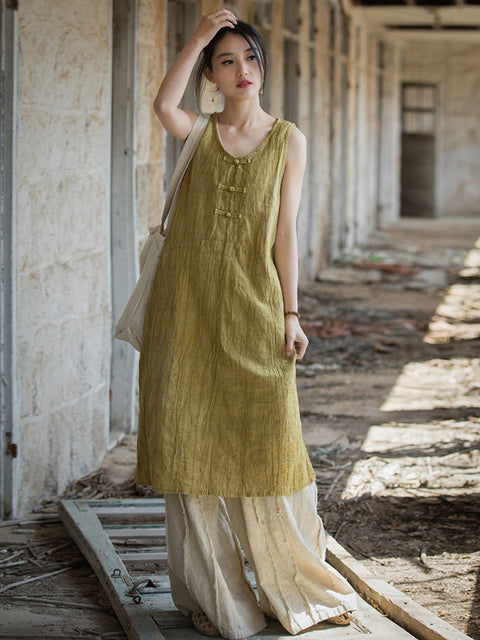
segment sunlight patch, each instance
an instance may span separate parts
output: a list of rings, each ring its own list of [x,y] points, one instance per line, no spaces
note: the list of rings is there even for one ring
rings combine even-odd
[[[388,397],[382,405],[381,412],[400,411],[429,410],[440,408],[480,407],[480,358],[453,358],[448,360],[442,359],[435,359],[423,362],[411,362],[404,367]]]
[[[345,500],[376,495],[381,495],[384,491],[388,496],[403,497],[437,495],[439,490],[445,496],[479,492],[480,486],[480,475],[478,470],[480,465],[480,418],[473,417],[462,421],[448,420],[425,423],[389,423],[371,426],[361,449],[367,456],[356,462],[341,496]]]

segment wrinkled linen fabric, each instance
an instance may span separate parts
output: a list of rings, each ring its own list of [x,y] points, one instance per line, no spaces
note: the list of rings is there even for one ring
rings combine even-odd
[[[288,495],[310,484],[316,478],[302,438],[295,378],[295,356],[285,358],[284,314],[282,293],[273,255],[286,151],[292,123],[278,118],[266,139],[251,154],[238,158],[225,151],[218,131],[217,116],[213,113],[184,178],[177,206],[158,266],[147,307],[140,360],[139,427],[136,483],[152,486],[157,492],[234,497]]]
[[[329,618],[357,608],[356,596],[348,582],[324,560],[326,547],[323,525],[316,511],[316,487],[314,483],[292,495],[281,497],[221,498],[209,496],[166,495],[167,524],[167,542],[172,598],[184,615],[201,608],[225,639],[238,639],[254,635],[267,625],[265,615],[276,618],[289,633],[295,634]],[[255,574],[259,603],[246,576],[241,548]]]

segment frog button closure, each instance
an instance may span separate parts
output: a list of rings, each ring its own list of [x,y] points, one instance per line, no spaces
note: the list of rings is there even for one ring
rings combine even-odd
[[[231,212],[226,210],[218,209],[220,208],[215,208],[215,212],[214,210],[215,215],[223,216],[227,218],[231,218],[240,219],[244,216],[241,214],[235,212]]]
[[[228,162],[237,166],[245,164],[249,164],[251,162],[250,158],[237,158],[224,155],[223,158],[224,161]]]
[[[228,191],[234,193],[232,192],[239,193],[246,193],[246,189],[245,187],[241,187],[226,185],[219,183],[217,186],[218,189]]]

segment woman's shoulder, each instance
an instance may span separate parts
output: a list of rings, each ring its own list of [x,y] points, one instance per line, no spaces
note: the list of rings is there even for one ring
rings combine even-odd
[[[283,120],[283,121],[288,132],[288,144],[287,153],[289,156],[292,152],[293,154],[302,153],[306,148],[307,144],[307,140],[304,133],[297,126],[294,122],[290,122],[287,120]]]
[[[307,143],[305,134],[292,122],[284,120],[286,124],[288,136],[287,153],[286,159],[287,163],[298,160],[305,155]]]
[[[284,129],[289,135],[289,142],[291,141],[293,145],[297,145],[306,144],[306,138],[302,131],[300,130],[294,122],[287,120],[283,118],[279,117],[277,120],[278,122]]]

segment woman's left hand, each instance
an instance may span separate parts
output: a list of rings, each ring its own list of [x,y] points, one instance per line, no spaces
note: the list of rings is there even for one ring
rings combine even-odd
[[[286,357],[290,358],[294,349],[296,352],[296,359],[302,359],[306,351],[309,342],[307,337],[300,326],[299,319],[294,315],[291,314],[285,317],[285,326],[286,348]]]

